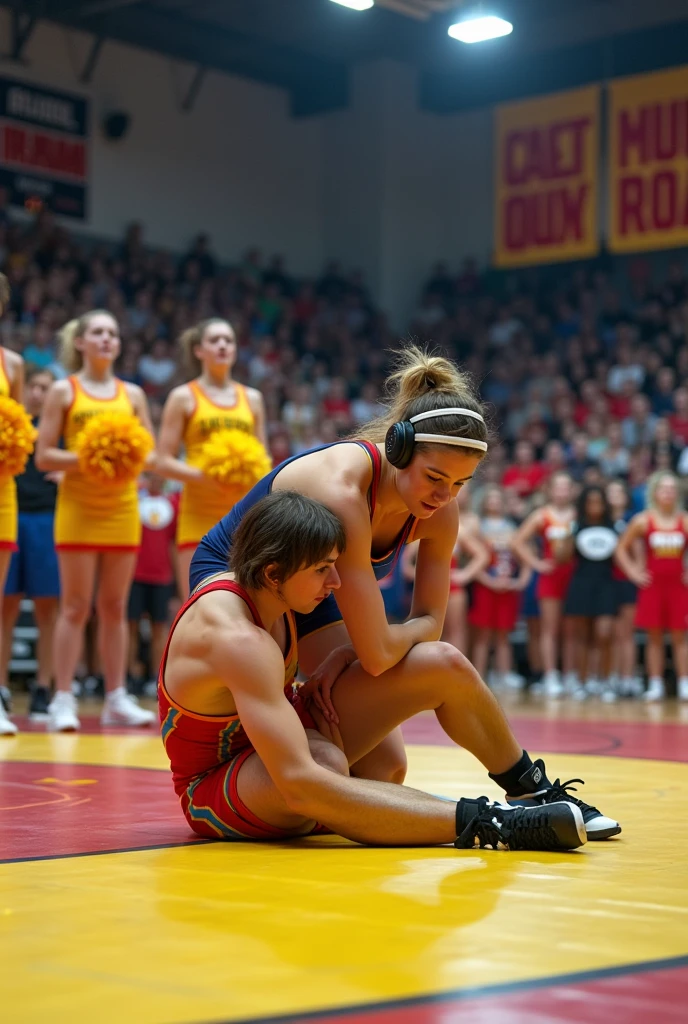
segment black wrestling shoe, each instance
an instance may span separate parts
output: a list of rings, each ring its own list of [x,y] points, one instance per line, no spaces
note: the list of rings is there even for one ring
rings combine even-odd
[[[50,701],[50,693],[48,687],[35,685],[32,689],[29,710],[29,718],[33,721],[47,721],[48,717],[48,709]]]
[[[621,833],[622,829],[618,822],[604,815],[595,807],[584,802],[571,794],[569,790],[576,791],[575,784],[584,784],[582,779],[571,779],[563,784],[557,778],[553,784],[519,796],[507,796],[506,800],[509,805],[527,807],[541,806],[564,801],[576,806],[580,809],[585,825],[588,840],[593,841],[608,839]],[[547,777],[543,760],[536,760],[521,781],[525,786],[532,782],[536,784]]]
[[[586,843],[586,833],[582,815],[578,807],[568,802],[551,803],[529,807],[512,807],[502,804],[490,802],[485,796],[475,800],[460,799],[457,809],[457,828],[469,819],[453,845],[459,849],[488,848],[499,850],[522,850],[563,851],[576,849]]]

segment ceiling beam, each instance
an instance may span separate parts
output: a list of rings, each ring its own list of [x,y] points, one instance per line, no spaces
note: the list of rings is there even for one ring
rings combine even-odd
[[[12,9],[11,14],[11,45],[5,56],[14,61],[23,62],[25,49],[37,25],[37,19],[31,14],[19,9]]]
[[[111,0],[94,0],[77,14],[73,0],[33,0],[33,4],[45,19],[67,27],[91,32],[96,36],[166,55],[202,67],[251,79],[288,90],[292,100],[292,113],[300,117],[346,107],[349,95],[349,75],[346,66],[269,41],[211,25],[200,20],[124,0],[127,6],[112,7],[106,12],[84,16],[82,10]],[[10,0],[3,4],[16,10],[25,8],[27,0]]]

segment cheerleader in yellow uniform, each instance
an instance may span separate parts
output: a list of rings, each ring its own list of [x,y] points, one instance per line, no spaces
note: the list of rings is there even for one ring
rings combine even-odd
[[[0,594],[3,593],[12,553],[17,549],[17,526],[18,520],[16,484],[13,476],[0,476]],[[23,398],[24,364],[21,357],[12,351],[0,346],[0,397],[9,397],[21,403]],[[7,715],[0,696],[0,736],[13,735],[17,732],[17,728]],[[0,317],[9,303],[10,295],[9,283],[5,275],[0,274]]]
[[[98,641],[107,694],[101,721],[104,725],[150,725],[156,716],[140,707],[125,691],[128,631],[126,615],[128,593],[133,576],[141,534],[136,481],[99,485],[79,469],[78,438],[88,421],[105,413],[134,414],[149,433],[152,429],[146,399],[140,388],[114,377],[113,366],[120,353],[119,327],[111,314],[96,309],[68,323],[61,332],[61,361],[72,375],[51,385],[40,421],[36,460],[39,469],[64,473],[58,492],[55,519],[55,539],[61,578],[61,602],[54,638],[54,665],[56,692],[49,710],[49,725],[55,732],[79,729],[71,683],[82,648],[84,629],[92,607],[94,591],[98,623]],[[61,437],[65,448],[57,447]]]
[[[233,328],[224,320],[210,318],[181,334],[180,343],[187,365],[197,376],[191,381],[172,390],[165,405],[160,429],[156,460],[157,471],[166,477],[183,482],[177,531],[177,571],[180,594],[184,599],[188,594],[189,565],[201,538],[243,497],[246,490],[221,485],[200,469],[202,447],[216,431],[238,429],[254,434],[265,446],[265,413],[261,393],[232,380],[231,372],[238,352]],[[185,462],[178,457],[183,446]]]

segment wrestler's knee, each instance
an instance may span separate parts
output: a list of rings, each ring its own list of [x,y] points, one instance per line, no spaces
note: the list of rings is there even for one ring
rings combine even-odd
[[[316,763],[334,773],[347,776],[349,772],[348,762],[345,754],[334,744],[326,740],[315,738],[309,740],[311,754]]]
[[[379,745],[350,767],[350,773],[355,777],[400,785],[404,783],[408,766],[406,754],[402,737],[395,732],[382,741]]]
[[[418,645],[413,651],[419,651],[421,647],[426,649],[422,654],[426,669],[428,669],[431,677],[439,680],[441,685],[459,685],[467,690],[477,689],[485,685],[475,668],[465,655],[453,645],[442,641],[438,641]]]
[[[375,767],[375,772],[370,777],[383,781],[399,785],[404,784],[408,768],[408,763],[405,751],[402,747],[396,745],[387,747],[382,751]]]

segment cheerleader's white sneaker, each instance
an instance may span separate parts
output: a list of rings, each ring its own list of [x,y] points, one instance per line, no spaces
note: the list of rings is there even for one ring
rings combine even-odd
[[[101,718],[101,726],[131,726],[144,727],[153,724],[156,718],[155,713],[140,707],[136,699],[129,694],[124,687],[118,687],[107,695]]]
[[[564,689],[559,672],[555,670],[546,672],[543,677],[542,684],[543,693],[548,697],[556,698],[562,696]]]
[[[643,695],[643,699],[647,702],[658,702],[664,700],[666,696],[666,692],[664,680],[660,678],[652,678],[649,682],[648,688]]]
[[[2,699],[0,699],[0,736],[12,736],[17,734],[18,728],[10,719],[6,713]]]
[[[48,708],[48,730],[54,732],[61,732],[76,731],[80,729],[80,722],[77,716],[77,701],[71,692],[57,691],[54,696]]]

